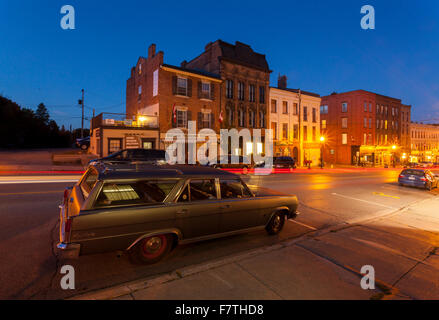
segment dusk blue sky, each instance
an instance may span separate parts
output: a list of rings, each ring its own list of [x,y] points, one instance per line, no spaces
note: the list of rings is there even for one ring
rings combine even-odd
[[[24,107],[35,108],[41,101],[47,105],[51,116],[60,125],[80,127],[81,110],[77,103],[81,93],[81,87],[85,89],[86,116],[90,118],[93,107],[99,112],[125,112],[125,89],[130,70],[140,56],[146,56],[149,43],[156,43],[157,49],[164,51],[165,63],[179,65],[181,61],[191,59],[201,53],[208,42],[220,39],[233,43],[237,40],[249,44],[256,51],[266,55],[271,71],[271,84],[276,86],[279,73],[287,75],[289,87],[315,92],[321,95],[358,89],[362,89],[402,99],[402,103],[412,105],[412,119],[416,121],[437,118],[439,123],[439,1],[340,0],[328,1],[166,1],[71,1],[17,1],[1,0],[0,5],[0,93]],[[76,30],[64,30],[60,28],[61,7],[67,4],[75,6]],[[360,7],[367,4],[374,5],[376,24],[376,30],[362,30]]]

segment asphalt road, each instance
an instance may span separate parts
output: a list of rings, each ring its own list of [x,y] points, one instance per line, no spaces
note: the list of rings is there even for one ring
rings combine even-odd
[[[60,269],[64,262],[58,259],[55,247],[58,240],[58,205],[62,197],[63,189],[73,183],[67,182],[39,183],[22,181],[18,184],[0,183],[0,254],[2,258],[0,265],[0,299],[50,299],[63,298],[141,278],[156,276],[180,268],[281,241],[285,239],[298,237],[308,232],[346,222],[360,221],[395,211],[427,198],[434,197],[437,190],[431,192],[396,185],[398,170],[365,171],[349,173],[319,173],[317,169],[310,173],[279,174],[267,176],[247,176],[243,178],[249,183],[262,186],[297,195],[300,201],[300,215],[296,221],[288,221],[280,234],[276,236],[268,236],[264,231],[181,246],[174,250],[168,258],[154,265],[148,266],[132,265],[126,255],[119,257],[115,253],[99,254],[82,257],[71,264],[75,267],[76,277],[76,289],[67,291],[60,289]]]

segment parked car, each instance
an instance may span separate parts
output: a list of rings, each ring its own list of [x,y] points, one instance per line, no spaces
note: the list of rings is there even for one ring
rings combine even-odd
[[[148,149],[136,148],[134,149],[124,149],[111,154],[106,157],[90,160],[88,164],[93,164],[98,162],[105,163],[115,163],[123,164],[121,163],[140,162],[155,163],[162,164],[166,163],[166,151],[164,150]]]
[[[275,157],[273,160],[273,167],[276,168],[281,168],[294,169],[296,168],[296,164],[294,159],[288,156],[278,156],[280,157]]]
[[[232,173],[203,166],[171,165],[156,166],[152,165],[135,166],[131,165],[105,165],[101,163],[89,167],[80,180],[71,188],[66,189],[60,209],[60,239],[58,246],[62,253],[72,258],[82,255],[101,252],[122,250],[128,252],[134,261],[148,264],[160,261],[175,245],[238,234],[266,228],[267,234],[274,235],[282,230],[285,219],[295,218],[297,214],[298,201],[296,196],[283,194],[266,189],[246,185],[239,176]]]
[[[89,148],[90,144],[90,136],[84,138],[80,138],[76,139],[76,143],[77,147],[83,150],[87,150]]]
[[[251,157],[241,156],[243,155],[236,156],[232,156],[231,154],[228,155],[219,157],[218,161],[215,163],[210,164],[210,166],[214,168],[227,169],[243,169],[243,173],[246,174],[249,172],[247,171],[255,166],[252,164]],[[232,161],[235,157],[236,157],[236,161]],[[237,162],[238,163],[233,163],[233,162]]]
[[[422,169],[405,169],[399,174],[398,181],[399,185],[401,186],[405,185],[424,188],[430,190],[438,186],[438,177],[433,174],[430,170]]]

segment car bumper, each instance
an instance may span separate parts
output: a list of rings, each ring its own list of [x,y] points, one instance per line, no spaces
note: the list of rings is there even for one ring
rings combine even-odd
[[[298,215],[300,215],[300,212],[296,211],[293,211],[289,213],[288,212],[287,219],[293,219],[297,218]]]
[[[76,259],[79,257],[80,251],[80,244],[72,243],[67,243],[59,242],[57,245],[58,250],[59,248],[59,253],[61,257],[61,258],[68,259]]]

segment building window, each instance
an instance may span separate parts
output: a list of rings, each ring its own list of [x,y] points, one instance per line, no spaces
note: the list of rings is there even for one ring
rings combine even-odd
[[[367,112],[367,102],[364,102],[364,112]]]
[[[205,112],[207,113],[202,113],[202,124],[201,122],[202,128],[210,128],[211,126],[211,113],[209,113]]]
[[[347,133],[342,133],[342,144],[345,145],[347,144]]]
[[[294,103],[293,106],[293,114],[296,115],[298,114],[298,103]]]
[[[312,128],[312,140],[315,142],[317,140],[316,133],[316,128],[314,125]]]
[[[372,129],[372,118],[369,118],[369,129]]]
[[[283,125],[282,136],[284,140],[288,140],[288,125],[287,123],[283,123]]]
[[[109,138],[108,141],[108,150],[109,154],[116,152],[122,149],[122,139],[118,138]]]
[[[183,128],[187,128],[187,111],[185,110],[177,110],[176,114],[177,116],[177,127]]]
[[[317,112],[316,108],[313,108],[312,111],[312,122],[315,123],[317,122],[316,112]]]
[[[212,98],[211,97],[211,84],[208,82],[201,82],[201,98],[208,99]]]
[[[250,110],[249,113],[249,126],[252,128],[256,127],[255,126],[255,112],[252,110]]]
[[[265,87],[261,86],[259,88],[259,102],[261,103],[265,103]]]
[[[277,101],[273,99],[271,101],[271,113],[277,113]]]
[[[238,123],[240,127],[245,127],[245,111],[243,109],[239,109],[238,112]]]
[[[377,119],[376,122],[377,126],[376,127],[378,130],[380,127],[380,120]]]
[[[244,99],[244,83],[242,82],[238,82],[238,99],[243,101]]]
[[[364,118],[364,128],[367,128],[367,118]]]
[[[348,124],[347,118],[342,118],[341,121],[341,128],[347,128]]]
[[[188,92],[187,88],[188,88],[187,84],[187,80],[186,78],[182,78],[178,77],[177,80],[177,95],[187,96],[188,94]]]
[[[138,69],[138,74],[140,75],[142,72],[142,66],[143,65],[139,64]]]
[[[227,108],[226,110],[227,116],[228,125],[231,126],[235,125],[234,124],[234,116],[233,112],[231,108]]]
[[[321,106],[320,107],[320,113],[323,114],[328,114],[328,107],[327,105],[323,105]]]
[[[321,120],[321,127],[322,129],[326,129],[326,120]]]
[[[369,103],[369,112],[372,113],[372,103]]]
[[[261,128],[265,128],[265,115],[263,111],[261,111],[263,110],[259,111],[259,123]]]
[[[288,114],[288,103],[287,101],[283,101],[283,114]]]
[[[249,85],[249,101],[251,102],[255,102],[255,86],[253,85]]]
[[[153,96],[156,96],[158,93],[158,69],[153,72]]]
[[[371,145],[373,144],[372,138],[372,134],[369,133],[368,136],[368,144]]]
[[[142,86],[143,85],[139,85],[138,88],[138,101],[140,101],[141,100]]]
[[[345,102],[343,103],[342,104],[342,112],[345,112],[343,113],[347,112],[348,106],[349,105]]]
[[[233,81],[231,80],[226,80],[226,97],[230,99],[233,99]]]
[[[387,130],[388,128],[388,123],[386,119],[384,122],[384,129]]]
[[[303,126],[303,141],[307,141],[308,139],[308,133],[307,126]]]
[[[271,122],[271,127],[274,141],[275,140],[277,140],[277,123],[275,122]]]
[[[307,107],[305,106],[304,105],[303,112],[303,121],[308,121],[308,116],[307,118],[308,114],[307,111]]]
[[[294,124],[293,129],[293,137],[294,139],[298,139],[298,128],[299,128],[298,124]]]

